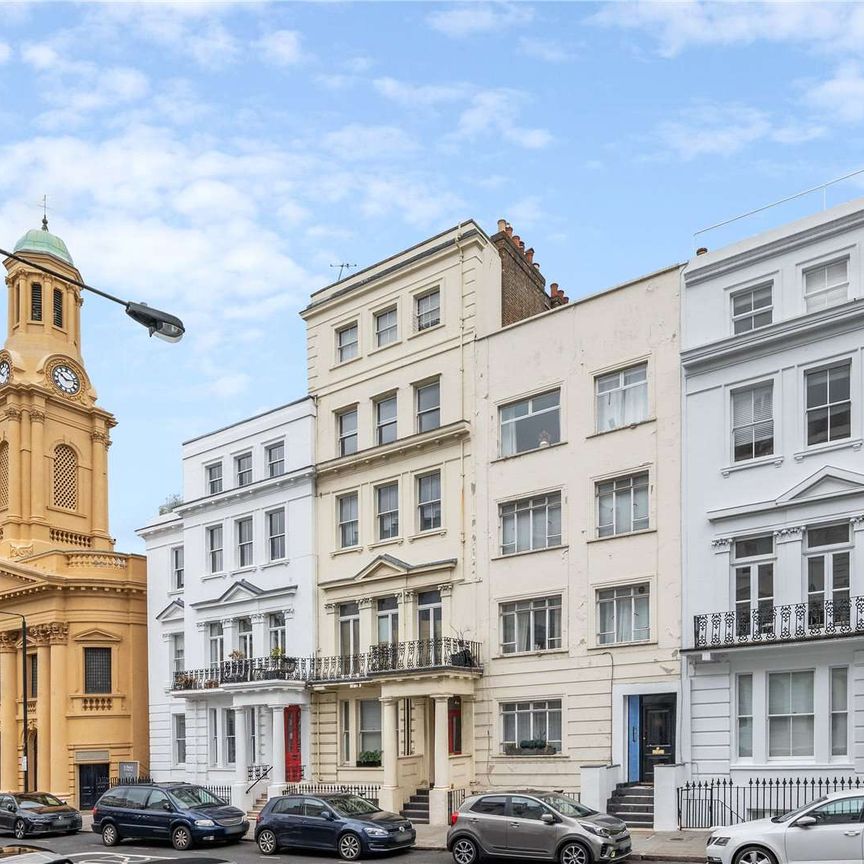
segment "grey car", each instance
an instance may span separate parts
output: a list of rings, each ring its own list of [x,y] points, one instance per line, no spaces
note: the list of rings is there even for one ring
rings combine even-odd
[[[481,857],[500,858],[526,858],[572,864],[589,864],[624,859],[631,851],[631,838],[625,823],[614,817],[599,813],[560,793],[535,790],[520,790],[479,794],[468,797],[452,816],[447,838],[447,848],[451,851],[455,864],[475,864]]]

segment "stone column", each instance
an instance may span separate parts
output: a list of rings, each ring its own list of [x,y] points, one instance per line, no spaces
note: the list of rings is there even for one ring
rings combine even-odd
[[[0,637],[0,699],[0,785],[6,790],[13,791],[19,789],[18,745],[19,737],[17,714],[18,674],[17,653],[14,640],[7,633]]]
[[[29,411],[30,423],[31,455],[31,518],[35,521],[44,521],[46,512],[45,490],[46,492],[45,469],[44,430],[45,413],[40,410],[32,409]]]
[[[398,700],[394,697],[380,697],[382,709],[382,753],[383,781],[380,791],[379,803],[382,809],[392,812],[399,812],[402,804],[402,796],[399,788],[398,767]]]
[[[407,589],[402,594],[402,602],[399,609],[400,615],[399,627],[400,625],[400,637],[400,641],[412,641],[417,639],[417,618],[416,595],[413,590]]]
[[[91,472],[92,476],[91,489],[91,518],[92,532],[98,548],[110,549],[112,545],[108,527],[108,516],[107,509],[108,503],[107,476],[108,472],[107,455],[110,439],[106,431],[96,431],[91,432]]]
[[[21,415],[20,431],[21,443],[20,452],[21,456],[20,477],[22,490],[26,490],[28,486],[32,487],[31,462],[31,450],[32,444],[30,430],[30,414],[24,410]],[[22,494],[22,516],[29,521],[32,514],[32,488],[31,495]]]
[[[246,811],[250,809],[248,800],[250,796],[245,792],[250,783],[248,779],[248,767],[249,763],[247,718],[245,708],[234,707],[235,727],[235,774],[232,786],[232,804]]]
[[[23,486],[21,451],[21,410],[15,407],[10,407],[5,410],[8,421],[9,495],[8,517],[21,517],[22,511],[22,497],[21,493]],[[9,537],[5,539],[15,539]]]
[[[270,794],[271,796],[280,794],[284,791],[286,783],[285,752],[284,706],[272,707],[272,764]]]
[[[38,789],[55,790],[50,786],[51,778],[51,718],[52,714],[51,691],[50,649],[43,635],[40,640],[36,651],[37,661],[37,703],[36,708],[37,750],[36,754],[37,770],[35,780]]]
[[[67,644],[68,625],[56,625],[55,633],[50,646],[50,680],[51,702],[50,733],[50,790],[56,794],[68,794],[74,792],[74,784],[70,783],[67,721],[67,694],[69,687],[67,680]]]
[[[430,791],[430,824],[437,825],[444,825],[449,824],[449,813],[447,812],[448,792],[450,785],[448,733],[448,695],[436,695],[432,697],[434,701],[434,730],[435,742],[434,765],[434,786]]]

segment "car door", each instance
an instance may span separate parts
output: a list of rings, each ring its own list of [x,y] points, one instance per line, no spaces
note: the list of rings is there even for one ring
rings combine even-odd
[[[864,796],[838,798],[821,804],[794,819],[785,831],[785,845],[788,864],[808,864],[813,861],[822,864],[849,864],[864,860],[864,839],[862,817],[864,810]],[[800,819],[808,816],[815,818],[817,823],[809,826],[797,824]]]
[[[485,850],[489,852],[505,854],[507,850],[507,838],[508,808],[507,795],[487,795],[479,798],[465,815],[466,821]]]
[[[144,813],[144,807],[150,792],[150,787],[129,786],[124,790],[123,803],[121,808],[117,812],[118,831],[122,837],[141,837],[152,836],[147,831],[147,822]]]
[[[507,823],[507,846],[511,853],[536,857],[554,857],[556,833],[553,824],[547,824],[542,821],[542,816],[546,813],[552,813],[542,803],[530,797],[513,795],[510,799],[509,816]]]
[[[340,824],[326,803],[317,798],[305,797],[304,802],[304,814],[301,824],[300,830],[302,838],[302,845],[314,848],[332,849],[336,847],[337,836],[340,828]]]
[[[268,826],[276,834],[278,845],[283,846],[300,845],[300,829],[303,819],[303,798],[299,796],[285,796],[275,802],[268,816]]]
[[[7,795],[0,796],[0,831],[12,831],[14,822],[16,805],[12,797]]]
[[[158,789],[153,789],[141,814],[142,824],[142,832],[156,839],[167,839],[170,835],[171,822],[174,816],[174,808],[165,792]]]

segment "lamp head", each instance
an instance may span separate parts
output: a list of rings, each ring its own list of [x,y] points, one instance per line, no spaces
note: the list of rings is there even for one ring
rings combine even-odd
[[[177,317],[142,303],[128,302],[125,307],[127,315],[140,324],[146,327],[151,335],[169,342],[178,342],[184,336],[185,328],[182,321]]]

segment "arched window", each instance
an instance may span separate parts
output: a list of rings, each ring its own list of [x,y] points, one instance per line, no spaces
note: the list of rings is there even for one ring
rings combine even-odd
[[[8,509],[9,499],[9,449],[8,442],[3,441],[0,445],[0,510]]]
[[[34,282],[31,287],[31,321],[42,321],[42,285]]]
[[[53,500],[54,506],[72,510],[77,509],[78,476],[78,465],[77,456],[74,450],[65,444],[56,446],[54,453]]]

